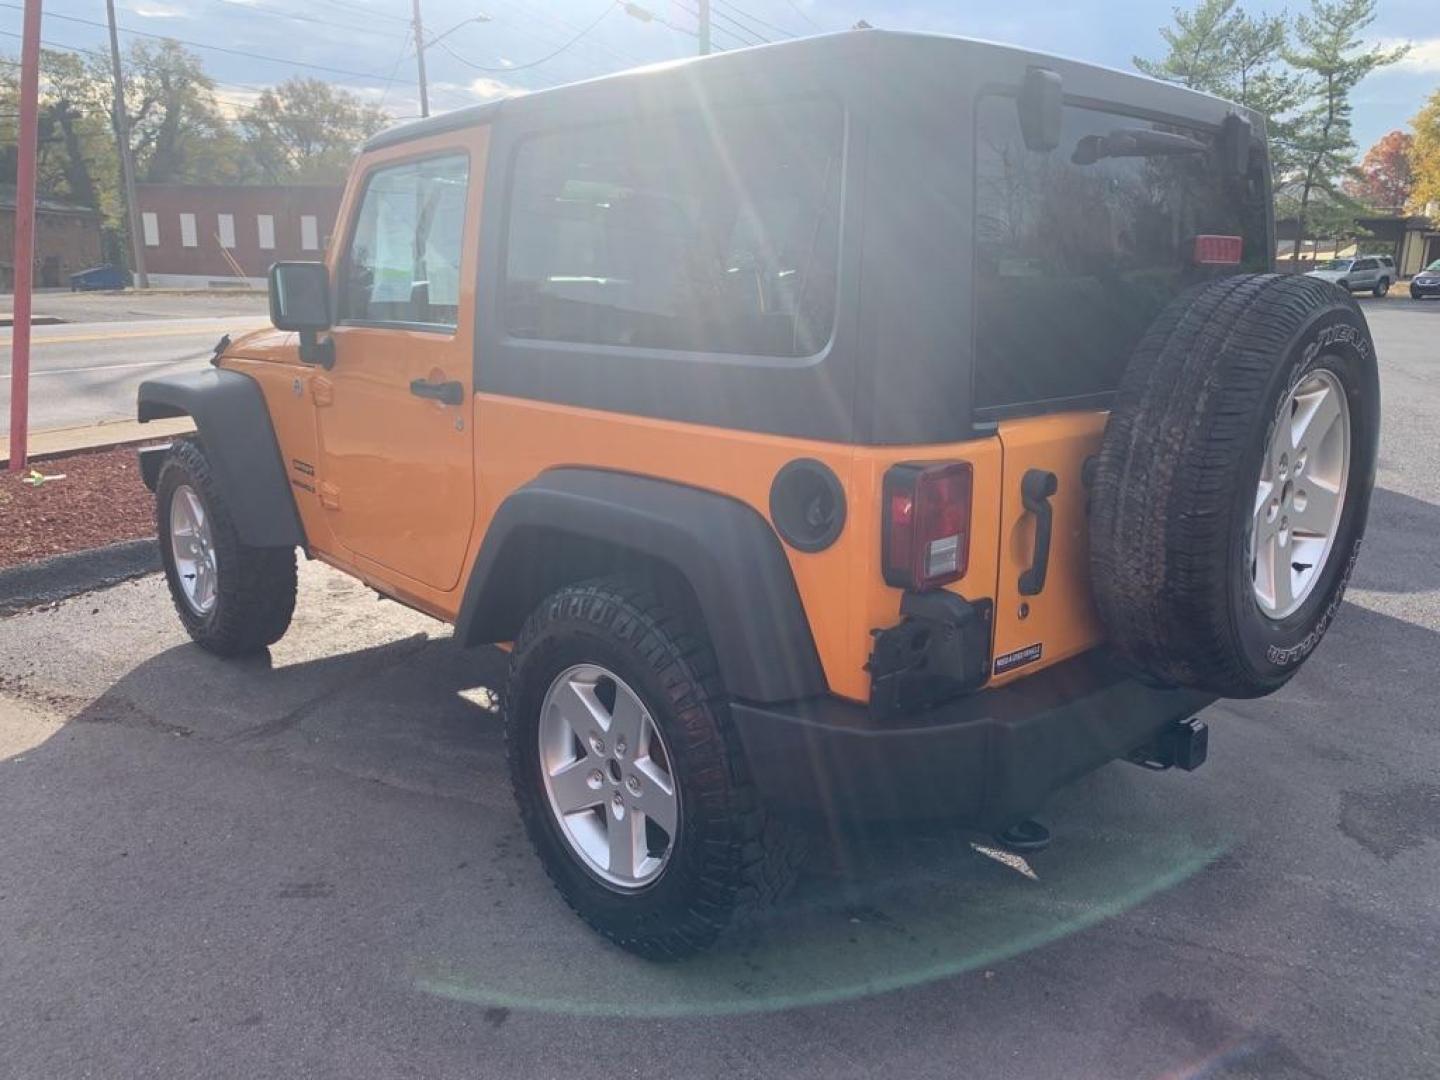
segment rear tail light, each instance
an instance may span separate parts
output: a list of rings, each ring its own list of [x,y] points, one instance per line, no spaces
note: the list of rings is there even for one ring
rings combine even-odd
[[[966,462],[933,465],[901,464],[887,471],[883,484],[882,560],[885,581],[894,587],[921,590],[937,587],[961,578],[967,570],[971,513],[972,467]]]
[[[1211,234],[1201,234],[1194,237],[1193,263],[1200,266],[1209,265],[1237,265],[1241,262],[1243,247],[1242,237],[1238,236]]]

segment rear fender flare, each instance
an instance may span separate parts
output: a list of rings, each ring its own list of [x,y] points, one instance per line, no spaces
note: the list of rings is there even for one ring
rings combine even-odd
[[[527,617],[551,591],[584,575],[623,572],[627,559],[660,565],[685,582],[708,632],[728,694],[755,703],[785,701],[822,694],[828,689],[800,595],[781,545],[769,523],[751,507],[727,496],[663,480],[600,470],[559,467],[513,491],[497,508],[468,579],[456,624],[456,639],[464,646],[513,640]],[[546,552],[581,553],[581,558],[557,558],[547,566]],[[586,550],[604,553],[595,559],[584,556]]]
[[[243,544],[254,547],[305,547],[305,538],[264,396],[254,378],[217,367],[203,371],[147,380],[138,389],[137,414],[140,422],[187,415],[193,418],[201,442]]]

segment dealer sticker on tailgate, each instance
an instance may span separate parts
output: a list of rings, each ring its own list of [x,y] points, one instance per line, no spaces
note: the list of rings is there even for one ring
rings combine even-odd
[[[1040,660],[1042,655],[1042,643],[1035,643],[996,657],[994,663],[994,674],[999,675],[1014,669]]]

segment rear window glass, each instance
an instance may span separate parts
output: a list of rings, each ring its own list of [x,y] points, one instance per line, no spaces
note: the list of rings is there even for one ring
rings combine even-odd
[[[1164,305],[1186,287],[1211,275],[1268,269],[1262,164],[1257,153],[1250,177],[1223,177],[1217,163],[1215,133],[1147,121],[1120,114],[1067,105],[1057,150],[1034,152],[1023,145],[1014,98],[993,95],[982,98],[977,113],[975,261],[975,402],[984,410],[1113,391],[1136,344]],[[1242,266],[1194,267],[1193,238],[1199,233],[1243,236]],[[1133,138],[1145,151],[1135,156],[1095,155],[1107,135],[1142,130],[1184,137],[1161,148]]]
[[[843,110],[834,102],[811,101],[759,107],[729,108],[544,134],[521,145],[515,161],[506,261],[504,325],[511,336],[603,345],[793,357],[813,355],[827,344],[834,321],[843,133]]]

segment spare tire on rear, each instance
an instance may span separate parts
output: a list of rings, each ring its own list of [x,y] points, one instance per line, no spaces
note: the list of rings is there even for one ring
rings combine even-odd
[[[1323,280],[1266,274],[1228,277],[1187,292],[1169,305],[1139,344],[1116,394],[1094,476],[1090,536],[1094,596],[1113,649],[1126,666],[1153,681],[1236,697],[1262,696],[1283,685],[1318,644],[1339,606],[1362,539],[1374,480],[1380,418],[1378,376],[1372,338],[1355,300]]]

